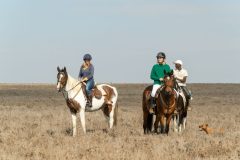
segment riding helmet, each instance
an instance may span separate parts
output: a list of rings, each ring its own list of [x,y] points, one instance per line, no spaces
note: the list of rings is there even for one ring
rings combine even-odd
[[[164,58],[165,60],[166,56],[165,53],[161,52],[159,52],[156,57],[158,58],[161,57],[159,58]]]
[[[92,60],[92,56],[89,54],[85,54],[83,58],[83,60],[87,60],[91,61]]]

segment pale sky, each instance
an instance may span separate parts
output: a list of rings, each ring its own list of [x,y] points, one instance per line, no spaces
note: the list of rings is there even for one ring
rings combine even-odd
[[[156,62],[156,56],[157,52],[162,51],[166,53],[167,57],[167,63],[174,69],[173,61],[177,59],[181,59],[189,74],[188,83],[240,83],[240,76],[238,66],[240,58],[240,0],[214,0],[210,1],[204,0],[185,0],[181,1],[177,0],[164,1],[158,0],[91,0],[86,1],[76,0],[0,0],[0,79],[0,83],[56,83],[57,66],[61,67],[66,66],[70,75],[77,78],[83,55],[89,52],[93,57],[93,63],[95,67],[95,78],[96,82],[144,83],[152,83],[149,77],[152,67]]]

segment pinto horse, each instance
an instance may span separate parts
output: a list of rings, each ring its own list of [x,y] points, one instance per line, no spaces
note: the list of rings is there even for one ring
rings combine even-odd
[[[109,124],[110,130],[115,124],[116,126],[117,118],[117,114],[118,102],[117,104],[118,97],[118,93],[116,89],[116,88],[106,84],[97,85],[95,88],[100,94],[101,95],[97,97],[93,95],[92,102],[92,107],[86,107],[87,101],[86,97],[84,93],[84,83],[75,79],[68,74],[66,68],[61,69],[57,67],[58,74],[57,75],[57,91],[62,92],[68,106],[70,110],[72,118],[73,132],[73,136],[76,136],[77,132],[76,129],[76,125],[77,113],[79,113],[82,126],[84,133],[86,133],[85,118],[85,112],[91,112],[96,111],[102,109],[103,113],[107,120],[109,120]]]
[[[176,100],[177,94],[174,88],[175,83],[173,74],[173,70],[169,73],[168,74],[165,70],[164,72],[165,76],[164,77],[164,83],[162,87],[158,89],[157,93],[156,94],[156,103],[157,107],[156,114],[156,119],[154,125],[154,129],[156,133],[157,131],[159,122],[160,120],[160,125],[161,133],[165,133],[168,134],[169,130],[169,125],[173,114],[177,105],[177,98]],[[164,119],[166,118],[165,127],[164,124]]]
[[[176,85],[176,87],[178,90],[177,102],[176,113],[174,113],[173,118],[174,124],[173,122],[174,126],[174,132],[178,132],[181,133],[182,131],[182,127],[184,131],[185,127],[186,129],[187,115],[188,107],[186,102],[186,98],[182,90],[179,86]],[[175,83],[177,84],[176,80]]]

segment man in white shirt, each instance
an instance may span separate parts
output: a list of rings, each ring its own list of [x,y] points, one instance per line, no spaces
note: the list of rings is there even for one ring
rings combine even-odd
[[[187,88],[186,86],[186,82],[188,75],[188,73],[186,69],[182,68],[183,62],[181,60],[177,60],[174,62],[175,66],[174,73],[174,77],[175,77],[177,82],[179,86],[183,90],[184,96],[185,94],[187,106],[189,105],[189,102],[191,98],[191,94]],[[189,106],[189,110],[191,110],[190,108]]]

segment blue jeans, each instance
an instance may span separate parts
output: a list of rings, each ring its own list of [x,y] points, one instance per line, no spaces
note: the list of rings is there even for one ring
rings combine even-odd
[[[86,83],[86,91],[88,95],[91,95],[93,87],[94,87],[95,83],[94,84],[94,79],[92,78],[93,79],[89,79]]]

